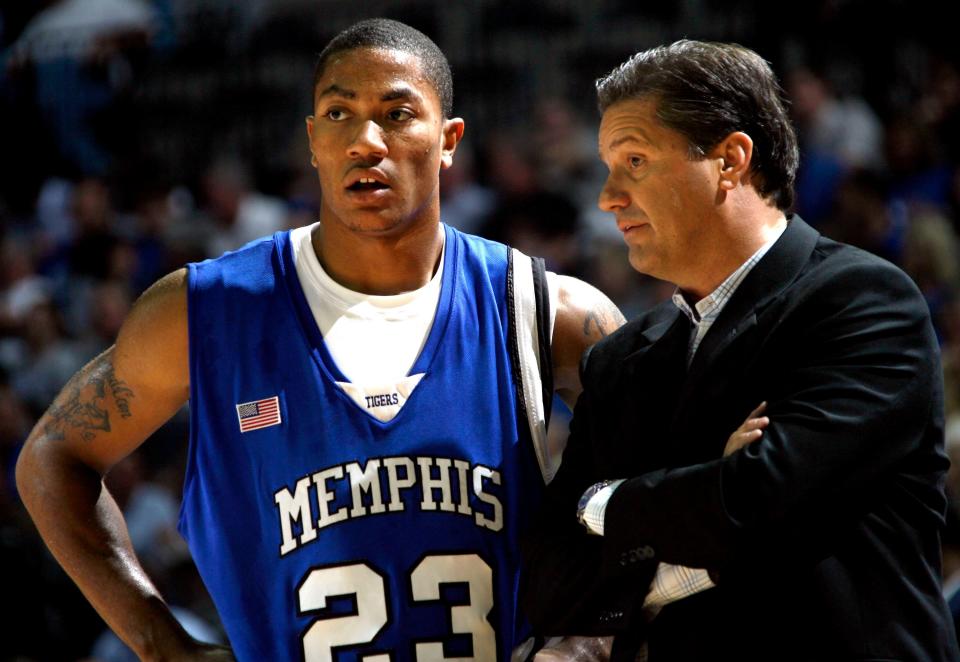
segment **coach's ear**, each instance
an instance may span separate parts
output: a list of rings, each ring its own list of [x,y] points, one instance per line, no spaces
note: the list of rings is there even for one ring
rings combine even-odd
[[[453,163],[453,156],[458,145],[463,136],[465,124],[463,118],[451,118],[444,121],[442,134],[441,157],[441,168],[449,168]]]
[[[749,135],[740,131],[729,134],[713,151],[719,166],[719,188],[724,191],[732,191],[740,185],[748,181],[752,156],[753,142]]]

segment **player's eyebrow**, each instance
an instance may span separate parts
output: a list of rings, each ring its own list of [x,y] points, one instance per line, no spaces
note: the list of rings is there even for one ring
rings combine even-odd
[[[319,99],[328,96],[338,96],[350,99],[354,99],[357,95],[355,91],[343,88],[335,83],[329,86],[318,93],[317,98]]]
[[[388,90],[380,96],[380,100],[385,101],[402,100],[407,99],[413,101],[422,101],[422,96],[415,90],[409,86],[405,85],[398,85]],[[317,96],[317,99],[329,96],[336,96],[349,99],[356,99],[358,95],[356,91],[342,87],[335,83],[320,91]]]
[[[381,96],[381,101],[405,100],[418,101],[422,101],[421,95],[414,89],[407,85],[400,84],[390,89]]]

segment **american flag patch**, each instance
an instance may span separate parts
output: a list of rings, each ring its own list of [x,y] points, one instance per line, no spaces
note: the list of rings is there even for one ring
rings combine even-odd
[[[278,396],[236,405],[239,422],[240,432],[246,432],[281,424],[281,418],[278,400]]]

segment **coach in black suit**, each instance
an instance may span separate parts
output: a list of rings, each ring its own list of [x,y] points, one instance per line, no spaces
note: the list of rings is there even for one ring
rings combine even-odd
[[[613,659],[631,660],[643,645],[651,662],[715,660],[960,660],[948,611],[941,595],[939,536],[945,510],[942,390],[938,350],[924,299],[904,272],[875,256],[824,238],[796,216],[787,216],[798,159],[796,141],[771,69],[756,53],[737,46],[684,41],[638,54],[598,83],[601,110],[600,155],[610,171],[599,206],[614,213],[636,270],[677,284],[675,299],[654,308],[596,345],[582,361],[583,393],[576,407],[562,467],[549,489],[545,511],[524,546],[529,568],[521,591],[532,619],[542,634],[615,634]],[[747,432],[757,441],[721,458],[730,433],[759,402],[767,401],[768,426]],[[660,581],[673,571],[679,587]]]

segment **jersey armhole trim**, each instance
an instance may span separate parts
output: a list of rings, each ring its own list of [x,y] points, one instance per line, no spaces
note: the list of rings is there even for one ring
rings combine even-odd
[[[559,466],[561,456],[550,452],[547,442],[547,428],[552,408],[553,386],[550,328],[550,297],[544,263],[541,258],[530,258],[514,248],[509,250],[508,257],[507,298],[510,336],[509,343],[519,406],[527,421],[538,462],[545,484],[551,482]]]

